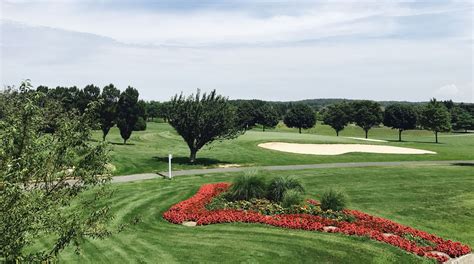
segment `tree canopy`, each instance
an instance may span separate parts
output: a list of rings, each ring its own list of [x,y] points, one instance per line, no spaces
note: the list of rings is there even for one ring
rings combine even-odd
[[[316,115],[313,109],[309,106],[305,104],[296,104],[290,106],[285,115],[283,120],[286,126],[292,128],[298,128],[300,134],[302,129],[306,129],[314,127],[316,123]]]
[[[169,123],[186,142],[190,150],[190,162],[193,163],[196,161],[196,154],[202,147],[216,140],[235,138],[241,132],[236,122],[235,107],[230,104],[227,98],[217,94],[215,90],[209,93],[205,93],[201,94],[199,89],[195,94],[186,97],[182,94],[174,96],[171,100],[171,104],[169,110]]]
[[[343,102],[342,103],[338,103],[333,105],[328,106],[324,112],[323,119],[324,123],[330,126],[336,131],[336,135],[338,136],[340,131],[342,131],[347,125],[350,121],[349,105],[347,103]]]
[[[451,122],[450,124],[451,119],[450,114],[448,110],[444,104],[439,102],[435,99],[432,99],[429,103],[421,108],[420,117],[420,123],[423,128],[429,130],[433,131],[435,134],[435,142],[438,143],[438,132],[447,132],[451,130]]]
[[[402,141],[401,135],[402,131],[416,128],[417,122],[417,112],[414,106],[405,104],[393,104],[386,107],[384,115],[384,126],[390,127],[394,129],[398,129],[399,133],[399,141]]]
[[[380,104],[376,102],[367,100],[363,100],[361,101],[356,101],[351,103],[351,109],[352,115],[351,120],[355,122],[357,126],[361,127],[365,132],[365,138],[368,138],[368,132],[372,127],[377,126],[382,123],[383,119],[383,113]]]
[[[474,117],[466,110],[458,106],[454,106],[450,111],[452,119],[451,120],[452,128],[455,130],[462,130],[466,131],[474,126]]]
[[[140,108],[138,104],[138,99],[139,95],[138,91],[134,88],[129,86],[126,90],[121,93],[118,103],[117,110],[117,127],[119,128],[121,136],[123,139],[125,144],[130,137],[140,116]]]
[[[117,107],[118,101],[120,94],[120,90],[116,88],[113,84],[109,84],[103,88],[100,98],[102,100],[101,105],[98,110],[99,112],[99,121],[101,129],[103,133],[103,139],[104,141],[110,129],[113,125],[114,127],[117,116]]]
[[[53,259],[60,251],[70,244],[78,247],[85,237],[100,238],[111,233],[104,227],[110,217],[108,206],[103,203],[101,198],[107,193],[105,187],[110,178],[107,170],[108,150],[104,143],[91,143],[91,127],[94,121],[92,113],[97,105],[92,105],[82,114],[64,111],[58,116],[59,120],[55,133],[42,133],[42,126],[47,121],[41,103],[44,93],[32,91],[28,82],[24,82],[14,96],[10,94],[4,117],[0,122],[0,185],[0,245],[5,262],[42,262]],[[51,238],[46,250],[37,251],[23,250],[28,246],[36,242],[38,238],[46,236]],[[86,196],[78,195],[87,190],[91,195]]]

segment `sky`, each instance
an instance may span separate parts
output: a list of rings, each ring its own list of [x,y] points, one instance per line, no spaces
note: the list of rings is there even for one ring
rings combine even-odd
[[[293,1],[169,0],[158,1],[142,0],[90,1],[86,0],[26,1],[0,0],[0,87],[20,84],[22,80],[30,79],[33,85],[62,86],[84,86],[91,83],[101,87],[111,83],[124,90],[129,85],[139,90],[141,98],[148,100],[167,100],[177,93],[191,94],[199,88],[204,91],[214,90],[232,99],[258,99],[283,101],[318,98],[335,98],[387,100],[426,101],[433,97],[443,100],[450,99],[460,102],[474,102],[473,66],[474,4],[469,0],[377,1]]]

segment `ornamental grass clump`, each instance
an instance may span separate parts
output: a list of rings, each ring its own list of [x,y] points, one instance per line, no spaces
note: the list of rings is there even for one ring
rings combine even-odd
[[[289,177],[285,177],[281,176],[279,177],[273,178],[270,182],[268,186],[267,193],[267,198],[270,200],[277,202],[282,202],[285,192],[289,190],[293,190],[296,192],[300,192],[298,193],[303,194],[305,190],[304,189],[302,185],[297,179]]]
[[[282,200],[282,206],[285,208],[289,208],[293,206],[300,205],[302,204],[304,200],[303,196],[301,192],[295,189],[289,189],[284,192]]]
[[[253,198],[264,198],[266,191],[266,184],[262,178],[255,175],[247,174],[238,177],[235,179],[229,191],[228,199],[233,201],[242,200],[246,200],[248,201]]]
[[[321,201],[321,209],[323,210],[342,211],[344,208],[346,204],[346,196],[343,192],[331,189],[327,191],[326,191],[322,194]]]

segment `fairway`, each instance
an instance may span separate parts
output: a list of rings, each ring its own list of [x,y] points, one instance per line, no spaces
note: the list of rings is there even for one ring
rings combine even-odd
[[[226,164],[237,164],[241,166],[284,165],[347,162],[380,161],[440,160],[474,160],[474,134],[454,133],[448,133],[440,135],[440,144],[434,143],[434,134],[428,131],[414,130],[404,132],[403,142],[397,142],[397,131],[387,128],[375,128],[370,131],[370,138],[390,141],[388,143],[382,142],[364,142],[360,140],[345,137],[361,137],[365,134],[361,128],[349,126],[336,137],[334,131],[328,126],[319,124],[314,128],[306,131],[302,134],[298,134],[296,130],[279,125],[276,129],[263,132],[259,129],[249,131],[235,139],[211,143],[198,152],[196,165],[188,164],[189,150],[182,138],[167,123],[160,123],[148,122],[147,130],[134,132],[127,145],[123,145],[117,128],[112,128],[107,138],[111,145],[112,163],[116,169],[112,174],[117,175],[163,171],[167,170],[168,154],[173,154],[173,170],[226,166]],[[412,148],[436,152],[438,154],[410,155],[362,153],[349,153],[335,156],[325,155],[318,156],[286,153],[259,148],[259,143],[280,141],[294,143],[345,144],[370,144]],[[98,141],[101,137],[101,132],[97,131],[94,136]]]
[[[114,197],[108,201],[116,215],[114,225],[125,222],[135,216],[140,217],[141,222],[120,233],[104,240],[88,240],[83,247],[82,255],[76,256],[71,247],[61,254],[59,259],[79,263],[91,263],[95,262],[108,263],[124,262],[131,263],[153,263],[159,260],[166,263],[183,262],[237,262],[286,263],[290,262],[307,263],[321,262],[338,263],[429,263],[429,260],[415,256],[397,248],[360,237],[350,237],[342,235],[284,229],[254,224],[222,224],[192,228],[168,223],[162,219],[162,213],[172,205],[192,196],[203,183],[228,182],[240,173],[196,176],[179,177],[170,181],[161,179],[113,185],[116,190]],[[281,175],[292,175],[298,177],[307,189],[306,196],[319,199],[322,191],[331,187],[344,190],[350,198],[349,208],[359,210],[379,216],[435,234],[447,239],[452,239],[474,246],[474,234],[471,226],[474,208],[474,198],[471,188],[474,183],[474,173],[471,166],[439,166],[433,167],[413,166],[409,168],[358,168],[269,172],[261,172],[267,179]]]

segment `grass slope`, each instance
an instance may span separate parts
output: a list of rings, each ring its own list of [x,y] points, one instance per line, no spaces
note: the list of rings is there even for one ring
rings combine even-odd
[[[112,144],[112,162],[116,168],[115,175],[160,171],[167,170],[168,154],[174,154],[173,169],[187,169],[205,167],[214,167],[220,164],[239,164],[243,166],[280,165],[345,162],[378,161],[423,160],[439,160],[474,159],[474,134],[442,134],[440,138],[441,144],[433,144],[433,134],[428,131],[408,131],[404,133],[405,142],[374,143],[344,138],[346,136],[362,137],[364,133],[360,128],[352,126],[345,129],[339,137],[334,136],[334,132],[330,127],[318,124],[315,128],[307,131],[303,134],[298,134],[295,129],[290,129],[280,125],[277,129],[264,132],[257,129],[247,132],[236,139],[213,143],[203,148],[198,154],[197,165],[188,164],[189,149],[180,136],[175,133],[174,129],[167,124],[148,122],[148,130],[133,133],[128,145],[123,145],[117,128],[113,128],[107,138]],[[270,141],[278,141],[308,143],[350,143],[383,144],[397,146],[419,148],[437,152],[437,155],[407,155],[356,153],[351,153],[335,156],[320,156],[285,153],[259,148],[257,144]],[[378,139],[392,140],[397,138],[397,131],[386,128],[376,128],[371,130],[371,135]],[[101,136],[101,132],[95,132],[94,136],[99,140]]]
[[[118,225],[138,214],[143,221],[118,234],[104,240],[86,241],[81,256],[76,256],[70,247],[60,255],[60,259],[68,262],[87,263],[157,263],[191,262],[300,263],[424,263],[430,261],[405,252],[394,247],[363,238],[332,234],[284,229],[261,225],[249,224],[220,224],[193,228],[170,224],[162,219],[162,213],[172,205],[193,195],[202,184],[213,182],[231,181],[239,173],[178,177],[171,181],[162,179],[113,185],[117,190],[113,199],[109,201],[116,215],[113,224]],[[474,170],[467,166],[447,166],[425,167],[417,167],[392,169],[384,167],[271,172],[261,172],[267,179],[280,175],[292,175],[300,178],[307,191],[307,197],[319,198],[322,191],[328,188],[338,188],[344,190],[350,198],[349,207],[380,216],[451,239],[474,245],[474,232],[471,227],[474,220],[474,194],[471,189],[474,183]]]

